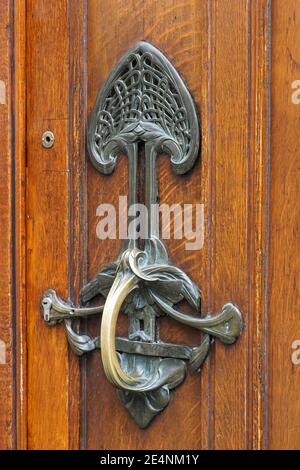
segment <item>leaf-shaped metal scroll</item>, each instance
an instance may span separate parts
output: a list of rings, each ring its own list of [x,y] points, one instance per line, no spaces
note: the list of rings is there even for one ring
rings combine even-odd
[[[97,98],[90,122],[88,137],[88,145],[91,160],[96,169],[103,173],[108,174],[114,170],[117,155],[121,152],[128,153],[128,144],[140,141],[152,141],[157,153],[169,153],[173,169],[177,174],[182,174],[189,170],[193,165],[198,153],[200,137],[196,112],[192,98],[181,78],[169,60],[156,48],[150,44],[142,41],[130,48],[117,64],[106,81]]]

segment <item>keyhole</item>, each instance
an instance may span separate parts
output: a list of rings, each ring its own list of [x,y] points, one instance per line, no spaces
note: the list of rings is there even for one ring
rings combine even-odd
[[[49,131],[45,131],[42,136],[42,144],[44,148],[51,148],[54,144],[55,139],[54,135],[51,131],[47,130]]]

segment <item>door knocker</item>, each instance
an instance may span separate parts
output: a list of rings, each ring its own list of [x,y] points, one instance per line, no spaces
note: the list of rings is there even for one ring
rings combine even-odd
[[[75,353],[79,355],[100,348],[104,370],[108,379],[118,390],[119,397],[139,426],[144,429],[157,414],[169,404],[170,391],[182,383],[186,375],[188,365],[193,370],[198,370],[207,356],[215,337],[226,344],[234,343],[242,331],[242,318],[239,309],[231,303],[226,303],[217,315],[200,316],[200,290],[184,272],[170,263],[164,245],[159,238],[159,221],[151,208],[157,203],[158,193],[156,178],[156,158],[160,153],[169,154],[173,171],[177,174],[183,174],[191,169],[199,153],[200,131],[194,103],[184,83],[170,62],[158,49],[146,42],[139,42],[124,55],[113,70],[98,95],[91,118],[88,133],[88,149],[91,162],[98,171],[108,175],[114,171],[118,155],[123,152],[128,157],[129,179],[129,205],[137,204],[138,172],[138,144],[143,144],[145,153],[145,202],[149,214],[147,236],[142,248],[134,235],[123,245],[117,260],[104,268],[82,289],[80,295],[81,303],[78,307],[61,299],[54,290],[48,289],[42,297],[41,306],[45,321],[51,326],[64,320],[69,342]],[[156,325],[161,314],[169,316],[179,322],[202,331],[201,344],[195,347],[164,343],[160,338]],[[102,314],[100,337],[76,334],[72,327],[72,319]],[[128,338],[116,337],[116,323],[121,310],[128,315]],[[186,300],[193,310],[192,314],[181,311],[174,306],[182,300]],[[89,302],[99,294],[106,298],[105,304],[98,306],[89,306]]]

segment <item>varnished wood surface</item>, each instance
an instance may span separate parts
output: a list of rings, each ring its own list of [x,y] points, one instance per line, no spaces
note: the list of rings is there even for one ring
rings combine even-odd
[[[207,60],[207,42],[201,43],[201,30],[206,31],[207,12],[206,8],[197,8],[195,1],[187,4],[164,2],[125,2],[115,1],[110,4],[103,2],[89,2],[88,19],[88,85],[89,111],[92,108],[97,92],[114,64],[131,45],[142,38],[150,41],[163,50],[183,75],[199,105],[202,85],[201,72]],[[121,404],[115,392],[105,379],[98,357],[94,357],[90,363],[87,385],[87,415],[88,419],[87,436],[87,444],[89,448],[187,448],[201,447],[201,442],[205,437],[205,433],[199,432],[202,411],[199,398],[200,390],[199,376],[190,377],[173,393],[171,404],[152,424],[147,430],[141,432]],[[120,242],[101,242],[95,238],[96,233],[92,221],[98,222],[94,215],[97,205],[103,201],[117,203],[119,195],[127,195],[127,169],[126,160],[122,160],[111,177],[103,177],[89,167],[89,188],[95,188],[88,191],[90,216],[89,258],[90,264],[89,276],[91,276],[103,265],[116,257],[120,246]],[[201,191],[200,164],[188,177],[176,178],[171,174],[169,162],[165,157],[159,164],[160,202],[202,202],[200,198]],[[179,326],[165,318],[161,323],[161,339],[197,344],[201,338],[199,334]],[[200,282],[197,259],[201,262],[200,252],[195,253],[191,256],[182,256],[183,245],[181,240],[178,244],[169,244],[169,253],[174,262],[187,271],[196,281]],[[104,257],[101,249],[94,249],[102,243],[109,247]],[[182,422],[182,432],[178,432],[178,422]],[[190,407],[186,402],[185,397],[189,397]],[[96,425],[99,430],[96,434],[93,430]],[[95,59],[102,56],[101,64]],[[116,188],[113,194],[110,187]],[[99,20],[103,26],[99,29]],[[95,406],[88,406],[93,401]]]
[[[87,389],[87,446],[93,448],[228,448],[261,447],[263,438],[261,418],[263,405],[261,391],[264,380],[258,373],[261,347],[258,322],[250,315],[265,315],[261,309],[262,286],[257,281],[257,276],[262,275],[259,260],[252,262],[250,253],[264,252],[263,240],[264,220],[260,220],[260,209],[264,203],[264,181],[260,183],[258,194],[253,198],[256,183],[252,173],[263,179],[262,168],[256,160],[263,162],[265,121],[262,115],[264,108],[264,83],[266,32],[266,13],[265,2],[255,2],[251,9],[248,2],[152,2],[133,2],[115,1],[109,3],[97,0],[88,3],[88,98],[90,111],[100,87],[114,64],[130,45],[143,38],[152,42],[166,53],[186,80],[200,110],[203,129],[202,159],[190,174],[184,177],[173,177],[167,158],[159,160],[160,190],[160,201],[168,203],[181,202],[205,203],[205,245],[201,251],[185,252],[183,241],[170,240],[168,247],[171,258],[187,272],[201,286],[203,293],[202,309],[216,311],[227,301],[234,300],[240,307],[246,320],[242,339],[231,349],[218,344],[199,376],[192,376],[174,393],[171,405],[156,419],[148,430],[140,432],[124,410],[103,376],[97,357],[88,362]],[[102,177],[89,167],[89,243],[90,277],[117,252],[118,243],[106,242],[111,247],[106,255],[94,249],[97,244],[93,223],[96,206],[103,200],[116,203],[118,194],[126,194],[126,166],[123,162],[112,177]],[[197,343],[199,335],[165,318],[161,323],[162,338],[179,342]],[[258,225],[258,239],[253,240],[253,233],[249,227],[249,220]],[[122,183],[112,195],[110,190],[121,177]],[[250,58],[249,53],[252,41],[257,45]],[[257,93],[261,102],[253,101],[251,92]],[[102,57],[101,64],[96,58]]]
[[[69,295],[75,302],[79,302],[79,291],[86,281],[86,259],[87,255],[86,248],[87,226],[86,193],[86,167],[87,163],[85,149],[86,142],[85,133],[86,117],[87,113],[86,104],[86,75],[85,71],[86,53],[86,4],[80,0],[70,2],[69,9],[69,112],[68,118],[69,122],[69,205],[69,264],[68,269]],[[69,449],[75,449],[85,446],[84,437],[85,417],[82,413],[81,402],[82,398],[81,389],[85,390],[85,357],[80,360],[69,350],[70,369],[69,378],[69,395],[70,399],[69,412]]]
[[[266,302],[268,289],[267,281],[269,246],[269,228],[268,224],[269,194],[270,126],[270,107],[271,23],[271,3],[259,0],[251,2],[250,17],[250,34],[248,42],[248,48],[250,44],[248,87],[249,124],[248,133],[248,168],[249,216],[247,222],[249,268],[248,286],[249,292],[248,309],[249,313],[248,322],[249,334],[248,353],[249,357],[247,368],[249,374],[247,419],[248,423],[248,449],[263,449],[268,447],[267,404],[265,392],[267,384],[267,357],[268,353],[266,340],[267,334],[266,328],[268,311]]]
[[[10,50],[12,46],[12,15],[10,2],[5,2],[0,10],[0,79],[3,83],[0,107],[0,123],[1,127],[0,136],[0,214],[0,273],[0,340],[6,352],[0,364],[0,449],[10,449],[16,444],[14,409],[16,405],[15,398],[15,382],[13,378],[15,373],[14,362],[14,353],[13,349],[15,344],[13,337],[14,331],[13,317],[14,307],[14,298],[13,271],[14,258],[12,246],[14,242],[12,211],[12,187],[14,175],[12,161],[13,155],[12,140],[13,136],[11,131],[12,119],[12,79],[11,75],[12,65]]]
[[[182,243],[169,242],[169,248],[172,259],[184,268],[203,288],[203,310],[220,307],[226,301],[220,293],[220,300],[216,300],[219,278],[225,266],[214,260],[214,253],[217,236],[214,226],[215,209],[222,212],[225,196],[223,190],[218,197],[215,190],[219,181],[222,187],[230,182],[220,169],[218,173],[215,161],[219,158],[215,146],[220,138],[220,166],[229,164],[228,171],[230,177],[237,161],[241,172],[235,175],[237,181],[246,184],[246,168],[239,151],[246,149],[246,135],[239,133],[240,118],[244,126],[248,123],[244,101],[247,96],[246,77],[246,34],[249,27],[246,5],[236,7],[236,23],[241,15],[244,19],[238,30],[240,34],[238,42],[241,48],[236,51],[235,67],[224,58],[236,40],[228,32],[223,34],[215,20],[226,21],[228,13],[226,4],[202,4],[200,9],[198,2],[190,2],[188,9],[179,4],[165,9],[165,14],[161,15],[160,5],[141,4],[135,13],[121,1],[109,7],[117,13],[115,27],[104,20],[103,11],[112,12],[105,3],[89,2],[88,21],[88,97],[90,111],[97,92],[114,63],[133,42],[142,38],[149,39],[164,50],[184,76],[201,110],[203,133],[202,160],[191,174],[183,178],[175,178],[171,173],[167,159],[161,159],[159,167],[160,176],[167,183],[160,188],[162,202],[173,202],[176,192],[176,202],[201,202],[205,203],[205,217],[208,242],[202,251],[186,256]],[[229,409],[234,409],[239,388],[241,398],[246,392],[245,369],[240,368],[239,353],[233,353],[233,363],[227,362],[224,350],[220,347],[225,369],[218,373],[214,358],[207,363],[200,376],[191,377],[176,391],[172,404],[142,436],[123,409],[102,373],[98,353],[82,363],[84,389],[81,428],[81,442],[83,447],[176,448],[241,447],[246,446],[247,434],[245,418],[247,402],[240,398],[235,416]],[[118,192],[111,193],[111,187],[119,187],[119,194],[127,194],[126,158],[119,163],[116,173],[108,179],[99,175],[89,165],[87,186],[83,187],[83,201],[78,201],[81,211],[76,220],[85,219],[84,199],[88,198],[89,242],[87,278],[91,277],[97,270],[117,254],[119,242],[107,242],[106,251],[94,249],[101,243],[95,238],[95,210],[99,202],[117,202]],[[198,335],[167,320],[162,325],[162,337],[176,341],[198,342]],[[230,144],[222,153],[224,136],[218,132],[216,122],[219,116],[218,127],[229,125],[236,131],[232,150]],[[240,216],[246,220],[244,213],[245,197],[239,198],[239,184],[232,196],[232,204],[240,202]],[[232,107],[229,97],[233,78],[236,82],[240,103]],[[228,93],[220,97],[217,92],[217,80],[223,80],[223,71],[227,77]],[[32,427],[32,440],[29,445],[40,446],[41,438],[34,421]],[[234,123],[223,117],[222,108],[227,106]],[[232,384],[225,376],[236,368],[237,375]],[[61,426],[59,434],[63,443],[66,439],[67,426]],[[170,430],[169,437],[161,438],[161,428],[167,426]],[[246,256],[246,241],[241,237],[241,255]],[[216,384],[215,373],[225,399],[213,388]],[[177,421],[183,422],[186,433],[178,432]],[[65,411],[62,401],[56,415],[60,417]],[[236,264],[236,276],[242,275],[240,264]],[[170,15],[174,19],[175,27],[168,24]],[[135,28],[129,28],[128,17],[135,24]],[[233,153],[234,158],[228,162],[227,152]],[[230,426],[235,426],[238,432],[229,433]],[[110,44],[110,55],[106,57],[108,48],[105,40]],[[51,401],[44,404],[50,413]],[[57,374],[65,372],[61,363]],[[42,23],[43,31],[47,33],[47,24]],[[31,406],[36,420],[39,414]],[[232,222],[237,234],[240,227]],[[59,205],[54,211],[61,211],[61,197]],[[217,278],[213,287],[213,272]],[[40,382],[36,388],[46,388]],[[117,31],[118,41],[112,40]],[[99,28],[100,20],[104,22],[103,28]],[[96,60],[96,56],[103,57],[101,62]],[[217,53],[214,45],[219,40]],[[31,396],[29,402],[37,403]],[[95,333],[99,327],[95,321]],[[74,249],[80,250],[75,242]],[[214,416],[215,406],[218,419]],[[72,291],[76,296],[76,286]],[[240,58],[242,67],[238,67]]]
[[[15,376],[16,386],[16,403],[14,412],[16,417],[16,448],[21,449],[27,449],[27,343],[26,274],[26,3],[22,0],[14,0],[13,30],[14,34],[13,74],[14,92],[14,99],[13,103],[14,109],[14,124],[13,128],[14,132],[13,140],[14,158],[14,225],[15,247],[14,253],[15,273],[15,334],[16,338],[14,351],[16,368]]]
[[[68,358],[68,348],[63,327],[49,328],[43,320],[39,310],[40,298],[46,287],[53,286],[64,297],[68,296],[70,238],[69,237],[69,166],[68,143],[69,110],[68,106],[69,74],[69,55],[68,5],[66,1],[40,1],[27,2],[27,106],[27,164],[28,170],[27,191],[27,295],[28,405],[28,447],[32,449],[43,448],[53,448],[60,449],[69,447],[70,435],[78,430],[78,422],[74,422],[74,410],[71,418],[69,413],[73,397],[71,388],[73,369],[72,365],[73,359]],[[49,128],[55,134],[55,143],[52,149],[44,149],[41,144],[42,133]]]
[[[5,8],[0,10],[1,55],[0,79],[7,81],[6,105],[0,105],[1,127],[0,191],[1,241],[0,337],[8,343],[6,366],[0,365],[0,448],[190,449],[299,448],[299,367],[291,363],[292,342],[299,337],[299,203],[299,106],[292,104],[292,81],[299,79],[299,25],[296,0],[239,0],[186,0],[182,1],[82,0],[30,0],[26,2],[3,2]],[[120,403],[115,392],[103,374],[99,351],[79,360],[69,351],[63,326],[48,328],[39,313],[40,296],[47,287],[54,287],[63,296],[77,300],[80,287],[101,268],[117,256],[121,243],[116,240],[99,241],[96,236],[96,208],[101,202],[118,204],[118,196],[127,194],[127,159],[121,156],[113,176],[99,175],[85,157],[85,124],[99,89],[116,62],[129,47],[141,39],[149,40],[166,54],[185,79],[200,111],[202,128],[202,156],[191,173],[181,177],[173,176],[167,157],[161,157],[158,163],[161,203],[204,203],[205,236],[203,249],[193,252],[186,251],[182,240],[170,240],[167,244],[171,259],[200,285],[203,293],[201,310],[217,312],[229,299],[238,304],[244,314],[244,331],[237,344],[228,348],[217,343],[200,374],[193,374],[173,393],[170,405],[145,431],[139,430]],[[161,322],[161,338],[179,343],[198,344],[200,334],[165,318]],[[47,128],[55,133],[55,146],[48,151],[41,147],[41,134]],[[99,319],[89,320],[83,328],[99,335]],[[24,85],[27,90],[27,131],[25,137]],[[119,331],[126,334],[126,320],[120,320]],[[25,139],[27,168],[26,198],[24,149]],[[26,77],[24,68],[25,32],[26,36]],[[27,217],[26,238],[24,231],[25,205]]]
[[[2,1],[0,11],[0,76],[2,92],[0,102],[0,272],[0,340],[4,341],[6,349],[5,364],[0,363],[0,449],[26,448],[27,444],[26,419],[27,421],[26,398],[26,349],[25,260],[25,98],[25,6],[23,1],[15,0],[15,2]]]
[[[212,28],[212,89],[210,121],[211,125],[211,146],[210,150],[211,172],[211,271],[210,275],[211,285],[212,306],[213,312],[229,300],[235,302],[242,311],[244,323],[244,330],[237,344],[232,348],[227,348],[217,342],[211,361],[210,381],[211,385],[210,395],[211,405],[210,423],[211,435],[211,446],[218,449],[231,448],[243,449],[247,447],[248,429],[246,418],[248,405],[247,386],[248,375],[247,364],[249,357],[247,345],[249,339],[248,320],[250,313],[248,307],[249,286],[247,280],[249,273],[247,218],[249,214],[247,178],[249,177],[247,164],[250,157],[248,146],[248,89],[247,76],[249,65],[247,54],[249,27],[248,5],[245,1],[233,2],[212,2],[211,8]],[[234,34],[231,33],[234,24]]]
[[[300,181],[299,151],[300,147],[300,128],[299,124],[300,106],[292,103],[292,83],[300,77],[300,32],[299,1],[280,1],[273,2],[272,27],[272,84],[271,107],[271,137],[270,186],[270,259],[268,283],[269,287],[268,358],[269,375],[268,402],[269,446],[275,449],[300,449],[300,403],[299,398],[300,366],[292,363],[291,356],[293,352],[292,343],[300,338],[300,286],[299,282],[300,270],[299,244],[300,228],[299,224],[300,216],[299,191]]]

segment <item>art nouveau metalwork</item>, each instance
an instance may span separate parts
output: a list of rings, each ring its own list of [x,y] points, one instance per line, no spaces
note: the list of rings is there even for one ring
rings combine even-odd
[[[238,308],[231,303],[227,303],[217,315],[200,316],[200,290],[184,272],[170,263],[165,247],[159,239],[159,221],[153,208],[159,198],[156,177],[156,156],[161,153],[169,154],[174,173],[182,174],[191,169],[199,152],[200,132],[195,106],[185,85],[172,65],[161,52],[146,42],[139,42],[124,55],[110,75],[98,96],[91,118],[88,135],[88,148],[91,160],[96,169],[107,175],[115,169],[117,157],[120,153],[126,153],[129,163],[129,205],[137,204],[138,172],[138,145],[143,144],[145,157],[145,198],[148,214],[146,239],[142,247],[136,233],[129,233],[129,240],[123,245],[118,259],[100,271],[81,291],[81,305],[77,307],[60,299],[54,290],[48,289],[41,300],[45,321],[51,325],[64,320],[70,345],[78,355],[100,348],[104,370],[108,379],[118,390],[120,398],[140,427],[145,428],[157,414],[168,405],[170,397],[170,391],[183,382],[188,367],[197,371],[205,360],[215,337],[227,344],[233,344],[241,333],[242,321]],[[159,337],[157,323],[163,314],[202,332],[200,344],[194,347],[163,343]],[[72,319],[96,314],[102,314],[100,337],[76,334],[72,327]],[[120,311],[128,315],[128,338],[115,337],[116,324]],[[190,314],[176,309],[174,305],[184,299],[194,311]],[[101,306],[89,306],[89,301],[100,295],[107,299]]]

